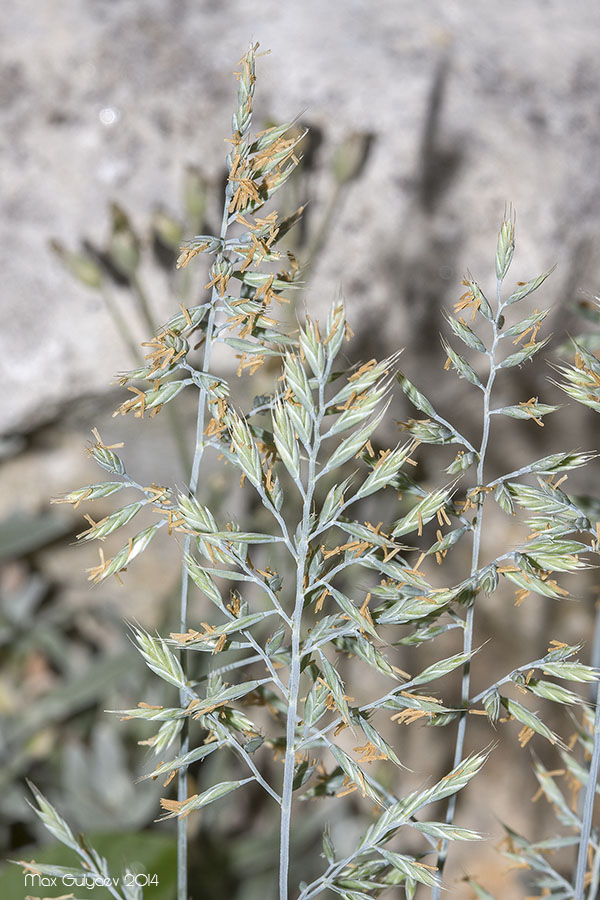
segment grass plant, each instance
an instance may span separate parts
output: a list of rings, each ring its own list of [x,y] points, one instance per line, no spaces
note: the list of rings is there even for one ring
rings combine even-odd
[[[518,604],[533,593],[558,603],[568,595],[563,579],[587,567],[598,548],[598,526],[562,487],[566,475],[589,462],[594,454],[568,449],[529,461],[501,476],[487,474],[488,447],[502,416],[542,424],[558,407],[534,397],[499,406],[493,389],[506,370],[526,366],[549,341],[539,337],[547,311],[520,312],[522,302],[540,288],[550,273],[505,287],[514,252],[515,218],[506,214],[497,240],[494,298],[489,300],[471,275],[447,323],[460,352],[444,338],[446,365],[463,380],[465,393],[481,405],[479,435],[470,440],[437,409],[399,368],[399,354],[348,367],[343,348],[352,335],[342,301],[336,298],[324,323],[294,314],[292,299],[302,282],[302,268],[277,247],[302,212],[281,218],[270,202],[296,169],[303,134],[291,122],[251,135],[257,47],[251,46],[240,62],[237,105],[233,115],[220,233],[197,235],[183,247],[177,266],[185,267],[203,253],[212,259],[206,299],[180,308],[150,339],[143,364],[120,377],[131,393],[116,412],[135,416],[156,415],[184,390],[198,392],[192,469],[187,487],[140,483],[121,457],[118,443],[105,443],[97,431],[89,453],[111,478],[71,491],[63,500],[74,505],[127,492],[132,499],[79,534],[80,541],[104,540],[148,514],[151,519],[88,572],[93,582],[121,576],[163,531],[183,548],[180,608],[169,636],[153,635],[132,623],[132,640],[151,671],[174,689],[170,707],[141,703],[118,714],[159,727],[146,742],[159,761],[143,778],[166,778],[161,818],[178,820],[178,900],[189,898],[187,817],[250,786],[264,792],[280,831],[277,900],[305,900],[334,894],[348,900],[388,896],[440,898],[446,858],[453,842],[482,840],[481,834],[455,823],[457,797],[481,771],[491,750],[491,740],[476,753],[464,753],[469,714],[483,715],[493,724],[516,719],[522,747],[536,735],[569,755],[561,738],[532,707],[544,701],[592,714],[584,696],[564,684],[596,683],[596,669],[576,660],[582,646],[555,641],[476,693],[471,688],[471,667],[488,650],[473,643],[478,606],[499,589],[516,588]],[[351,795],[364,804],[364,824],[355,842],[336,848],[328,827],[322,833],[322,857],[303,867],[294,857],[294,825],[303,802]],[[598,848],[590,827],[600,747],[598,720],[592,738],[580,727],[579,739],[593,754],[583,818],[562,810],[581,848],[573,884],[548,864],[541,887],[549,897],[582,900],[589,845],[597,884]],[[401,730],[426,724],[421,740],[442,739],[455,746],[450,770],[415,789],[405,790]],[[202,484],[216,465],[226,467],[234,493],[251,498],[261,511],[247,522],[204,504]],[[76,837],[57,811],[34,789],[38,815],[55,836],[79,855],[81,872],[107,878],[106,862]],[[482,557],[482,540],[491,503],[509,517],[523,515],[526,533],[517,546],[498,547],[493,559]],[[404,421],[402,441],[381,450],[377,440],[395,389],[406,395],[421,417]],[[245,412],[236,397],[241,390],[214,367],[226,350],[237,356],[237,374],[244,381],[261,372],[271,383]],[[564,369],[569,393],[586,402],[600,381],[598,360],[580,347],[576,367]],[[191,794],[187,769],[216,753],[232,756],[229,777]],[[436,443],[450,451],[437,485],[420,483],[417,459]],[[470,542],[470,561],[461,578],[448,581],[446,558]],[[425,647],[433,661],[408,673],[399,666],[404,649]],[[383,496],[392,499],[395,514],[386,522],[370,521]],[[141,886],[108,888],[116,900],[139,900]],[[444,677],[461,672],[460,698],[447,695]],[[541,848],[518,854],[535,871]],[[202,611],[190,602],[192,589],[204,597]],[[535,773],[547,787],[547,773],[538,765]],[[435,651],[454,639],[453,653]],[[56,874],[58,867],[38,866],[36,870]],[[492,896],[473,882],[480,897]]]

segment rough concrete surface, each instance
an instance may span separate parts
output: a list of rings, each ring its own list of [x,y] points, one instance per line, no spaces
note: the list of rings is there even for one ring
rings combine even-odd
[[[427,313],[414,307],[410,274],[433,245],[439,258],[438,270],[429,273],[429,290],[453,296],[466,266],[486,278],[495,229],[507,201],[518,210],[519,262],[528,274],[559,262],[550,298],[561,299],[580,282],[592,287],[598,281],[600,68],[597,46],[600,10],[587,0],[519,2],[358,2],[180,2],[116,0],[25,0],[0,12],[2,38],[0,172],[2,289],[0,335],[4,391],[0,421],[1,433],[32,429],[56,402],[102,388],[122,363],[122,349],[98,297],[72,283],[47,247],[52,236],[75,247],[83,236],[101,241],[107,227],[106,202],[117,197],[140,223],[156,203],[171,205],[179,192],[182,166],[194,161],[218,178],[234,89],[231,72],[250,37],[273,52],[260,61],[257,111],[281,120],[304,110],[330,143],[359,128],[375,134],[373,152],[320,261],[311,292],[328,299],[341,283],[348,297],[351,318],[376,326],[384,315],[400,341],[406,342]],[[453,160],[428,211],[415,210],[424,117],[436,71],[445,52],[448,58],[448,75],[435,140],[440,166]]]
[[[54,237],[75,250],[85,238],[100,245],[108,232],[108,202],[118,199],[141,230],[157,205],[177,211],[185,165],[199,164],[216,190],[221,174],[235,88],[232,73],[250,38],[272,52],[259,60],[256,121],[286,120],[299,113],[322,133],[321,162],[312,179],[312,205],[329,196],[331,151],[345,137],[359,130],[374,135],[366,168],[346,194],[302,300],[308,308],[322,310],[340,287],[346,295],[351,323],[370,355],[406,345],[407,370],[436,386],[440,371],[439,310],[460,296],[460,281],[467,267],[488,287],[492,281],[496,230],[507,203],[517,209],[517,276],[527,279],[558,262],[558,270],[545,290],[544,303],[556,306],[553,329],[568,322],[567,305],[581,288],[600,288],[600,6],[588,0],[504,0],[407,2],[403,0],[303,0],[297,4],[280,0],[23,0],[0,8],[0,255],[2,278],[0,289],[0,439],[35,434],[49,423],[56,423],[0,468],[0,513],[6,515],[18,504],[34,512],[51,495],[85,481],[90,471],[79,450],[92,424],[118,430],[109,417],[115,395],[111,380],[132,362],[99,295],[72,281],[48,246]],[[472,869],[465,854],[448,869],[454,897],[472,896],[460,880],[462,871],[474,871],[504,898],[522,897],[501,875],[506,864],[490,850]],[[511,784],[500,762],[492,762],[492,776],[508,780],[494,801],[502,819],[517,796],[536,790],[523,765]],[[66,547],[39,563],[72,597],[81,599],[81,575],[71,571]],[[166,319],[177,305],[163,274],[149,270],[151,300],[156,319]],[[475,793],[461,809],[461,822],[501,833],[483,798]],[[141,464],[156,478],[153,462],[172,477],[172,450],[158,426],[155,448]],[[132,574],[130,598],[142,618],[148,588]],[[154,560],[153,585],[172,561],[171,548]],[[524,618],[525,641],[535,634],[538,606]],[[123,310],[140,340],[146,335],[123,298]],[[135,429],[119,419],[118,426],[128,441]],[[574,617],[573,632],[584,622]]]

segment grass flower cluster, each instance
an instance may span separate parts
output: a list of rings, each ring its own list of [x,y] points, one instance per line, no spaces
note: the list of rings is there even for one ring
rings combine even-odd
[[[395,896],[440,898],[446,858],[454,842],[479,841],[483,836],[454,822],[457,798],[484,767],[492,739],[476,753],[464,754],[470,714],[485,715],[491,724],[516,719],[522,746],[536,736],[557,747],[571,776],[589,788],[582,813],[570,807],[540,762],[535,774],[570,835],[534,845],[512,832],[509,853],[532,870],[545,897],[590,899],[596,896],[600,851],[591,820],[600,753],[600,724],[586,701],[577,686],[596,682],[597,671],[576,659],[582,647],[555,641],[545,651],[523,661],[475,694],[470,673],[475,654],[474,625],[479,604],[505,584],[516,590],[518,603],[534,593],[556,602],[568,596],[563,578],[588,566],[599,547],[598,526],[563,486],[565,475],[590,462],[593,454],[565,449],[489,479],[486,463],[492,431],[506,417],[542,423],[557,408],[534,397],[499,407],[493,389],[506,370],[523,366],[547,345],[540,334],[547,311],[521,312],[521,303],[542,285],[549,273],[507,287],[514,248],[514,219],[506,216],[499,232],[495,262],[496,296],[489,299],[469,275],[464,293],[447,319],[453,342],[443,341],[447,363],[482,406],[478,439],[466,438],[399,369],[399,354],[347,368],[342,350],[352,335],[341,300],[334,301],[324,323],[290,314],[303,270],[277,246],[302,213],[282,218],[269,203],[297,167],[302,134],[289,123],[251,134],[257,48],[251,46],[240,62],[220,233],[197,235],[183,247],[177,266],[195,265],[197,255],[211,257],[208,296],[196,305],[184,306],[147,341],[145,363],[120,377],[130,394],[116,412],[153,417],[185,390],[197,392],[197,423],[188,489],[138,482],[113,444],[104,443],[97,431],[89,453],[110,478],[72,491],[63,500],[75,506],[122,493],[129,501],[79,534],[80,541],[104,540],[153,511],[154,519],[127,538],[111,557],[102,552],[88,575],[94,583],[122,574],[162,531],[182,545],[182,602],[171,635],[157,636],[132,625],[134,643],[151,671],[173,689],[169,707],[147,704],[117,711],[123,719],[142,719],[155,729],[146,742],[158,761],[143,778],[165,778],[162,818],[178,820],[178,900],[188,898],[188,816],[251,786],[265,793],[281,833],[277,900],[305,900],[333,894],[349,900]],[[327,827],[322,834],[322,857],[304,868],[316,877],[296,877],[302,866],[294,857],[293,827],[302,802],[352,794],[364,805],[364,826],[353,845],[337,849]],[[414,723],[437,727],[454,748],[452,765],[442,776],[403,794],[402,741],[393,737]],[[238,521],[206,505],[200,479],[207,466],[221,465],[262,510],[251,522]],[[482,559],[481,546],[490,504],[525,521],[529,534],[516,546],[498,548],[494,559]],[[230,382],[212,366],[217,345],[236,353],[239,377],[269,376],[271,388],[243,412]],[[592,756],[589,772],[535,709],[541,701],[582,709],[576,740]],[[575,366],[562,369],[567,393],[599,410],[600,363],[580,346]],[[75,837],[57,811],[35,790],[38,814],[55,836],[79,855],[81,872],[105,873],[107,863]],[[418,416],[402,423],[404,438],[397,445],[380,449],[376,437],[394,391],[406,394]],[[193,794],[187,769],[214,754],[231,755],[230,777]],[[416,462],[434,444],[449,448],[447,464],[436,487],[418,481]],[[553,868],[544,851],[574,845],[580,850],[572,882]],[[426,646],[433,662],[408,673],[399,667],[404,649]],[[468,543],[470,563],[460,578],[448,582],[446,557]],[[140,900],[142,888],[112,887],[115,900]],[[460,697],[446,696],[444,677],[461,672]],[[370,521],[384,494],[382,509],[396,509],[389,522]],[[202,596],[203,607],[189,603],[192,588]],[[454,640],[452,654],[435,651]],[[473,881],[478,897],[492,896]]]

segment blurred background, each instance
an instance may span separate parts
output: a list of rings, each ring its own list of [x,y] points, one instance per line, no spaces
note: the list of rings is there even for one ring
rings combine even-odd
[[[559,264],[530,307],[553,307],[547,323],[557,360],[568,333],[593,335],[585,318],[586,293],[600,290],[600,8],[586,0],[481,1],[439,0],[418,4],[398,0],[284,3],[201,0],[25,0],[0,10],[0,154],[0,368],[4,388],[0,408],[0,839],[3,857],[69,861],[58,849],[31,846],[44,839],[26,802],[26,776],[48,794],[76,829],[102,834],[98,844],[116,865],[133,860],[162,876],[151,900],[172,898],[173,831],[155,826],[161,785],[133,782],[149,765],[137,743],[148,733],[102,712],[160,698],[128,642],[124,617],[167,632],[175,622],[178,547],[166,539],[127,573],[123,588],[111,581],[92,588],[84,571],[97,561],[96,548],[71,546],[85,526],[80,512],[50,505],[51,498],[101,478],[83,451],[96,426],[106,443],[125,441],[124,456],[141,483],[186,484],[193,403],[182,397],[176,424],[163,415],[147,421],[111,417],[122,396],[114,375],[135,365],[140,344],[184,302],[193,303],[207,280],[201,263],[176,274],[173,263],[181,240],[217,228],[238,60],[251,39],[272,52],[258,60],[255,124],[258,129],[298,117],[298,127],[310,127],[299,172],[277,206],[285,213],[306,202],[304,217],[287,244],[304,268],[298,308],[321,316],[341,290],[356,338],[347,351],[351,363],[405,348],[401,367],[456,422],[477,435],[478,399],[443,370],[441,310],[459,299],[466,269],[492,293],[496,232],[508,203],[517,211],[517,246],[511,279],[527,280]],[[277,839],[252,803],[214,811],[194,824],[194,899],[272,897]],[[502,839],[501,821],[541,838],[555,827],[547,806],[528,803],[536,788],[529,749],[519,750],[512,725],[502,733],[473,729],[472,747],[501,742],[477,790],[459,805],[459,821]],[[544,650],[552,637],[574,642],[590,635],[593,619],[594,575],[574,592],[581,602],[558,607],[533,597],[519,610],[495,598],[479,619],[478,643],[493,637],[498,674]],[[533,421],[502,430],[491,445],[491,477],[553,450],[598,447],[593,415],[570,407],[540,430]],[[484,851],[470,846],[446,869],[453,897],[474,897],[463,876],[472,874],[503,898],[521,898],[527,891],[491,843]],[[426,773],[447,768],[450,731],[402,731],[403,752]],[[547,403],[565,399],[548,383],[549,365],[541,359],[505,381],[499,395],[507,404],[539,395]],[[9,900],[24,898],[20,870],[0,868],[0,893]],[[350,801],[336,813],[338,831],[353,830],[362,805]],[[570,490],[600,494],[599,468],[591,468]],[[516,539],[500,520],[487,550]],[[423,454],[421,476],[433,482],[437,456]],[[311,849],[309,807],[297,843]],[[227,489],[219,476],[202,486],[214,496]],[[398,397],[396,419],[414,412]],[[484,685],[495,675],[493,668],[479,673]],[[398,440],[392,425],[382,440]]]

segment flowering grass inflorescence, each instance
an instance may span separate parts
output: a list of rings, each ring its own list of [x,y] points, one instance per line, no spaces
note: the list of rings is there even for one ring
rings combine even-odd
[[[557,642],[474,695],[470,685],[476,603],[506,582],[516,586],[518,603],[532,592],[557,601],[568,593],[556,577],[585,567],[585,555],[598,549],[597,527],[561,486],[565,475],[590,461],[589,453],[567,451],[546,456],[491,480],[486,474],[486,458],[494,416],[531,419],[539,425],[558,408],[533,398],[503,407],[494,406],[493,386],[503,370],[523,365],[547,344],[537,336],[547,312],[536,311],[508,324],[509,311],[540,287],[549,273],[504,291],[514,249],[514,221],[507,216],[501,225],[496,254],[497,294],[491,303],[471,276],[448,324],[474,362],[444,341],[447,363],[482,396],[481,434],[476,442],[464,437],[398,368],[398,354],[347,369],[340,351],[351,335],[342,301],[335,300],[324,325],[308,316],[298,324],[286,313],[302,272],[292,256],[279,272],[268,268],[286,258],[276,247],[302,212],[284,218],[262,209],[296,169],[301,132],[289,137],[291,123],[250,136],[257,47],[251,46],[241,60],[220,234],[198,235],[183,248],[177,265],[185,266],[202,253],[212,257],[207,300],[179,310],[147,344],[147,363],[121,377],[132,394],[116,412],[154,415],[186,388],[198,390],[198,408],[194,455],[188,490],[139,483],[97,432],[89,453],[113,479],[72,491],[63,499],[75,506],[127,490],[137,497],[79,534],[81,541],[103,540],[151,508],[159,518],[133,535],[114,556],[101,558],[88,575],[96,582],[121,574],[163,529],[182,543],[182,590],[178,624],[167,638],[133,627],[134,642],[151,671],[177,690],[169,707],[140,704],[119,714],[159,725],[147,742],[160,761],[144,778],[177,778],[177,796],[162,799],[163,819],[178,819],[178,900],[187,899],[187,816],[253,783],[267,794],[280,823],[279,900],[310,900],[329,890],[348,900],[368,900],[397,885],[410,900],[422,884],[438,899],[449,841],[476,841],[482,836],[453,822],[457,795],[483,767],[488,751],[464,755],[468,713],[519,721],[522,746],[536,734],[567,752],[559,736],[529,706],[512,698],[509,688],[562,705],[583,704],[583,697],[559,683],[595,681],[596,671],[574,659],[581,647]],[[290,874],[292,824],[299,799],[341,796],[353,792],[365,798],[366,825],[354,846],[338,852],[325,829],[322,872],[310,882],[293,883]],[[400,796],[374,776],[373,762],[404,769],[400,751],[390,737],[390,723],[456,727],[452,770],[426,786]],[[244,492],[252,492],[263,510],[259,531],[209,508],[197,491],[207,450],[239,477]],[[245,414],[235,405],[227,378],[213,371],[213,348],[221,343],[238,354],[238,376],[270,371],[274,386]],[[481,547],[485,507],[493,501],[508,517],[523,509],[530,534],[520,543],[482,562]],[[394,447],[376,451],[372,443],[397,383],[423,417],[401,423],[407,437]],[[186,769],[192,764],[224,750],[238,758],[230,778],[190,796]],[[439,485],[428,489],[414,478],[415,455],[426,444],[450,445],[453,453]],[[398,667],[403,647],[434,643],[454,633],[456,649],[411,675]],[[73,841],[69,828],[42,796],[36,795],[42,820],[80,855],[85,870],[106,865]],[[383,491],[399,497],[398,513],[388,524],[366,520],[364,501]],[[458,582],[444,582],[444,559],[465,538],[472,543],[469,568]],[[581,365],[567,373],[570,394],[597,388],[598,363],[580,354]],[[460,702],[442,700],[436,683],[453,671],[462,671]],[[213,611],[188,615],[188,591],[194,584]],[[556,897],[568,897],[562,876],[549,869],[544,886]],[[440,799],[448,802],[445,821],[432,820],[427,809]],[[421,850],[407,853],[404,837],[409,829],[420,839]],[[264,762],[268,754],[283,762],[280,778]],[[207,670],[200,680],[190,677],[200,654]],[[126,900],[142,895],[120,887],[113,896]],[[203,349],[198,363],[193,344]],[[176,755],[162,761],[170,746]]]

